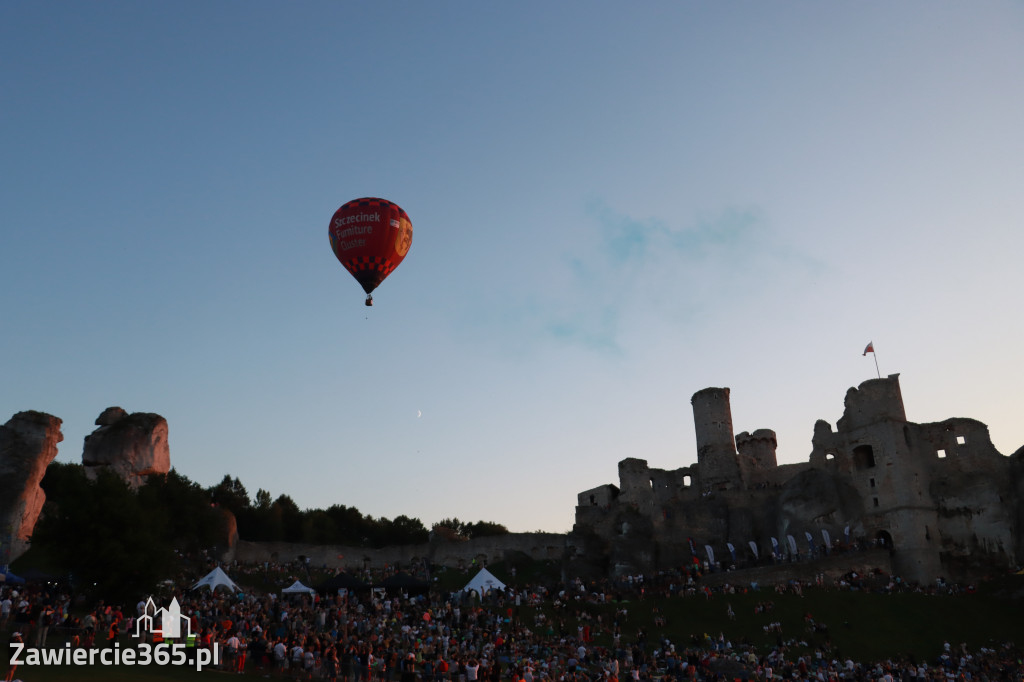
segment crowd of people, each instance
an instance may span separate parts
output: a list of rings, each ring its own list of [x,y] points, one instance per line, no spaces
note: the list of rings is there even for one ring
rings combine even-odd
[[[1020,647],[1011,642],[976,650],[946,643],[942,654],[932,661],[890,660],[869,663],[836,658],[825,647],[809,652],[806,642],[780,640],[768,650],[703,634],[680,642],[630,626],[628,598],[711,598],[712,590],[676,576],[632,576],[594,586],[574,581],[549,589],[536,585],[481,594],[427,590],[420,594],[366,590],[330,595],[282,596],[277,588],[239,592],[178,590],[175,595],[196,647],[218,648],[218,670],[281,678],[354,682],[616,682],[660,679],[667,682],[804,679],[814,682],[1020,682],[1024,677]],[[84,612],[73,607],[70,597],[46,586],[0,587],[0,628],[11,640],[37,647],[53,646],[55,636],[74,647],[106,647],[130,638],[139,618],[152,614],[153,603],[142,600],[129,607],[100,602]],[[799,593],[825,586],[817,581],[779,586],[777,590]],[[849,590],[861,577],[847,575],[827,586]],[[755,606],[755,614],[770,616],[775,602],[766,598]],[[893,580],[881,586],[886,590],[927,589]],[[261,567],[235,566],[239,575],[257,575]],[[724,585],[713,590],[728,593],[737,587]],[[654,622],[656,629],[661,614],[655,605]],[[589,608],[615,601],[614,608]],[[737,617],[729,603],[729,619]]]

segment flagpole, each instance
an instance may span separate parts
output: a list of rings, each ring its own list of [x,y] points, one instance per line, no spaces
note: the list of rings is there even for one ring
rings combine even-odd
[[[872,340],[865,348],[863,355],[865,355],[869,352],[872,353],[873,357],[876,367],[876,373],[878,378],[880,379],[880,370],[878,365],[877,356],[873,344]]]

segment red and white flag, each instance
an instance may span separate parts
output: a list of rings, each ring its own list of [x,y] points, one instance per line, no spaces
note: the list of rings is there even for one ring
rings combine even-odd
[[[873,342],[869,342],[866,347],[862,355],[865,356],[868,352],[874,353],[873,344]]]

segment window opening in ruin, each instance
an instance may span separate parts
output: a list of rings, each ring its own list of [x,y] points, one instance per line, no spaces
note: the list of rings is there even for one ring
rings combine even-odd
[[[595,495],[590,495],[590,501],[591,505],[595,505],[597,504]]]
[[[691,478],[689,475],[685,475],[682,480],[683,486],[687,488],[691,486]]]
[[[875,460],[872,447],[869,445],[860,445],[855,448],[853,452],[855,466],[858,470],[875,467]]]
[[[957,436],[957,444],[960,445],[964,445],[966,442],[966,438],[963,436]]]
[[[875,507],[879,507],[879,500],[876,496],[874,499],[873,497],[873,506]]]
[[[834,461],[835,457],[834,453],[826,453],[826,461]]]
[[[653,479],[651,479],[649,480],[650,488],[653,490],[655,488],[655,484]]]
[[[871,489],[872,488],[874,488],[876,484],[876,482],[874,478],[870,478],[872,479],[869,479]]]
[[[946,456],[946,451],[943,449],[939,449],[938,451],[937,449],[937,454],[938,458],[945,458]]]

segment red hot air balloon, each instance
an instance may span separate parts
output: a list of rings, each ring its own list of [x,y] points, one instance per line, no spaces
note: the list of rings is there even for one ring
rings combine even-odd
[[[412,225],[406,212],[395,203],[379,198],[363,198],[350,201],[341,206],[333,215],[329,228],[329,236],[332,250],[339,261],[359,283],[367,294],[366,305],[373,305],[371,292],[402,262],[412,244]]]

